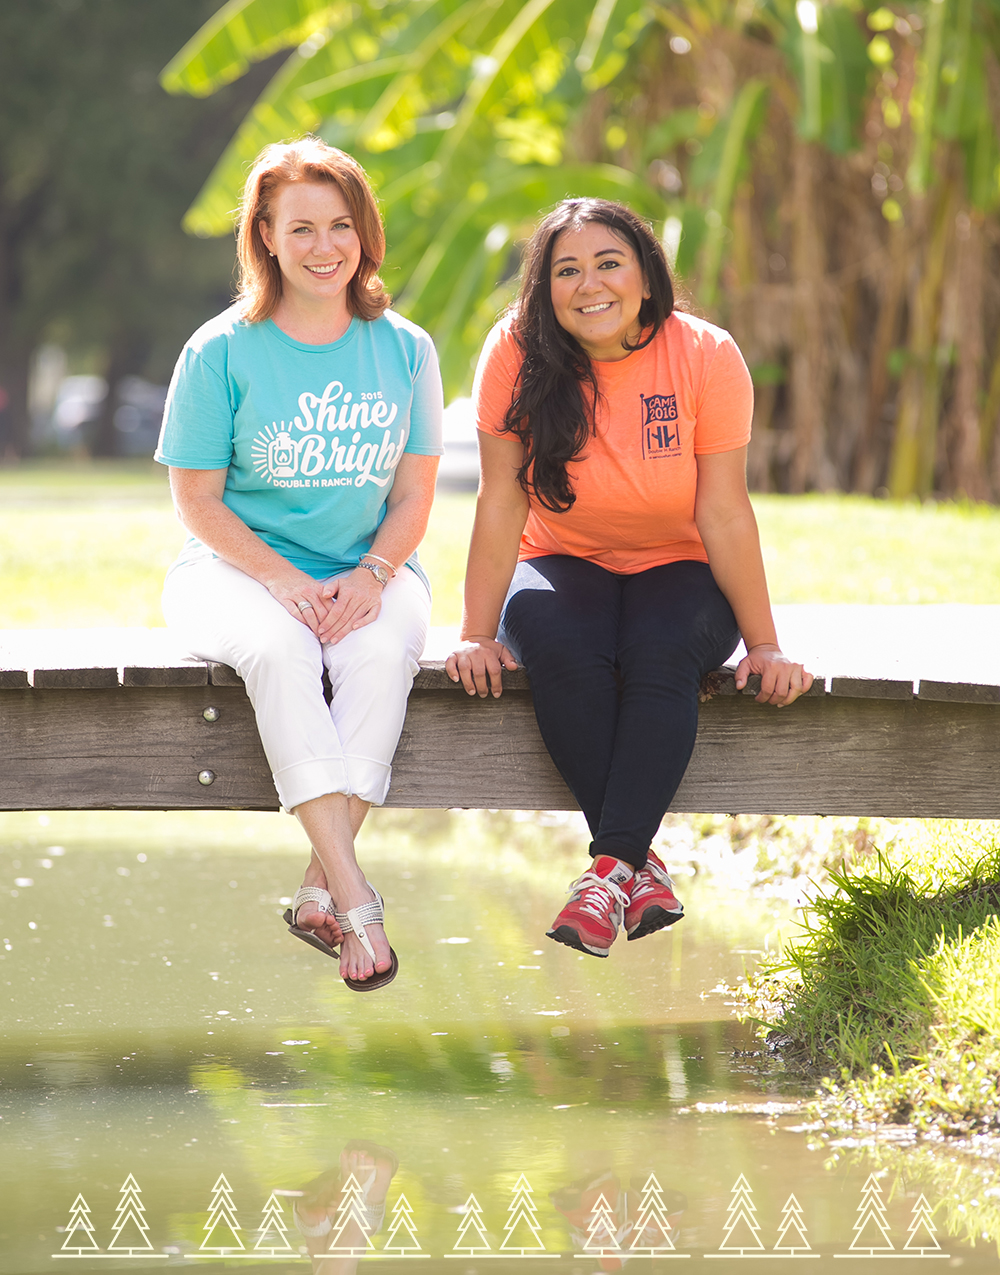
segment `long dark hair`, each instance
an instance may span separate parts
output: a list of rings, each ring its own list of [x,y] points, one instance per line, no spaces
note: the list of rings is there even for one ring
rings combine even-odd
[[[648,225],[625,206],[602,199],[578,198],[564,200],[542,220],[526,246],[521,287],[512,309],[512,332],[524,357],[512,402],[505,416],[504,429],[522,440],[525,455],[517,480],[552,512],[567,512],[576,500],[566,465],[580,456],[593,431],[598,387],[591,360],[573,336],[558,324],[551,301],[550,278],[553,247],[559,234],[596,222],[607,226],[618,238],[632,246],[651,296],[643,299],[639,312],[640,338],[636,345],[622,344],[631,352],[650,344],[673,309],[674,293],[663,248]]]

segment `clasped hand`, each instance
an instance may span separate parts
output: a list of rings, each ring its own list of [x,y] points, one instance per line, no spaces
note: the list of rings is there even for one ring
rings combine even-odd
[[[502,668],[514,671],[519,667],[510,651],[501,643],[493,638],[474,636],[463,642],[447,658],[445,668],[448,675],[455,682],[461,681],[468,694],[486,697],[491,690],[494,697],[499,697],[502,692]]]
[[[269,583],[267,587],[272,595],[295,618],[305,625],[324,643],[336,644],[350,633],[373,622],[380,612],[382,587],[372,573],[361,567],[347,574],[323,581],[318,581],[298,570]]]
[[[812,687],[813,675],[805,671],[802,664],[792,662],[777,647],[766,643],[752,647],[737,667],[735,678],[737,690],[743,690],[751,674],[761,674],[761,690],[755,698],[757,703],[769,703],[779,707],[787,706]]]

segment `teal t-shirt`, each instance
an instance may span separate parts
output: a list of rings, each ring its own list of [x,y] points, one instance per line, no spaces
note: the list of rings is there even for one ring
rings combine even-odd
[[[390,310],[372,322],[353,318],[343,338],[329,345],[308,345],[291,339],[270,320],[248,324],[234,306],[199,329],[181,352],[169,389],[155,459],[168,466],[192,469],[227,469],[223,502],[274,550],[317,580],[353,568],[371,545],[383,519],[396,468],[403,454],[440,455],[443,396],[436,352],[429,334]],[[213,555],[193,537],[183,548],[177,565]],[[427,582],[414,554],[408,564]]]

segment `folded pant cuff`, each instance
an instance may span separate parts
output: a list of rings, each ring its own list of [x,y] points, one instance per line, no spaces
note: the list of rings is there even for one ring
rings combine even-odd
[[[351,794],[376,806],[383,804],[389,789],[391,778],[391,768],[390,764],[371,758],[354,755],[345,755],[345,763],[350,785],[349,790]]]
[[[344,757],[332,758],[314,758],[285,767],[274,773],[273,778],[281,804],[289,812],[304,802],[332,793],[350,794],[351,790],[348,775],[348,769]]]

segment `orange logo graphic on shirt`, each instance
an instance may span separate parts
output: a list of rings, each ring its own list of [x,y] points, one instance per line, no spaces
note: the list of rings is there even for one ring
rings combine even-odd
[[[642,443],[644,459],[667,457],[680,454],[679,430],[676,425],[678,414],[675,395],[653,395],[647,396],[640,394],[642,409]]]

